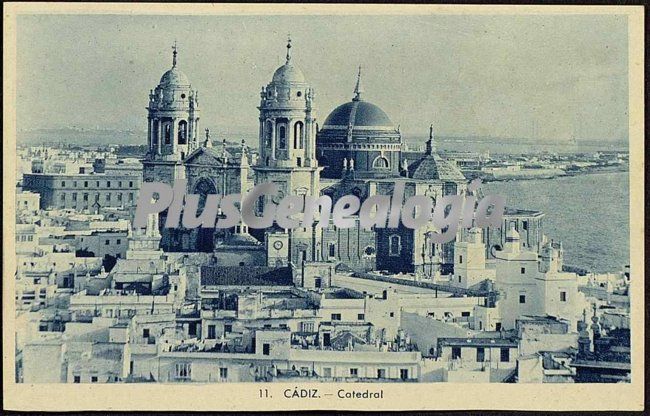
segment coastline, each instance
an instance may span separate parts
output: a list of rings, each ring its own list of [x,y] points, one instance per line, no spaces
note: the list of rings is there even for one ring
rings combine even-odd
[[[483,183],[516,181],[535,180],[552,179],[566,177],[572,177],[585,175],[602,174],[629,172],[629,165],[622,165],[620,166],[611,166],[595,168],[588,168],[572,171],[560,171],[563,173],[543,174],[535,174],[532,172],[518,172],[514,174],[500,177],[494,177],[493,175],[489,174],[483,176],[479,175],[475,176],[480,178]]]

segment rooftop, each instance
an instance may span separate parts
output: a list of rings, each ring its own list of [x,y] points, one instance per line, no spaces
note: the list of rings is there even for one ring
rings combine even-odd
[[[293,286],[293,276],[292,269],[288,267],[275,268],[260,266],[203,266],[201,269],[201,286]]]

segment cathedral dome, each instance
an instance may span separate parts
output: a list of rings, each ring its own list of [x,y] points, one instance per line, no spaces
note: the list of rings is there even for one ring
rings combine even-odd
[[[305,78],[301,70],[296,66],[288,62],[277,69],[274,74],[272,79],[273,83],[305,83]]]
[[[387,114],[378,106],[368,102],[360,100],[353,100],[334,109],[326,119],[323,125],[323,129],[334,128],[339,128],[343,127],[347,129],[350,126],[354,127],[375,128],[379,130],[386,129],[395,130],[394,126]]]
[[[161,78],[160,83],[161,86],[189,86],[190,84],[188,77],[181,71],[175,66],[169,70],[165,72]]]

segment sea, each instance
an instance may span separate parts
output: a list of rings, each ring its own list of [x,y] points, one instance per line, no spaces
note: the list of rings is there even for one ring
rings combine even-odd
[[[620,271],[630,262],[629,245],[630,226],[629,207],[629,172],[612,172],[610,173],[592,173],[574,176],[549,179],[519,180],[504,182],[494,182],[483,184],[482,188],[485,194],[503,195],[508,206],[525,209],[541,210],[545,215],[543,222],[544,231],[548,238],[562,241],[564,249],[564,264],[578,267],[599,273]]]
[[[630,263],[629,172],[603,172],[545,179],[500,181],[482,184],[483,194],[496,194],[504,196],[507,205],[516,208],[538,210],[545,214],[543,221],[544,233],[551,239],[562,241],[564,249],[564,264],[581,268],[598,273],[617,272]],[[493,154],[532,154],[545,152],[560,153],[594,153],[598,151],[628,151],[628,141],[605,141],[580,139],[572,142],[554,142],[542,140],[498,140],[444,139],[439,141],[439,150],[455,151],[489,152]]]

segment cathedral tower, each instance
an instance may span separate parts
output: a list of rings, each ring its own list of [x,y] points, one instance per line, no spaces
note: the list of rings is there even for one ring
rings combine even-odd
[[[293,62],[291,54],[291,39],[287,45],[286,63],[276,70],[270,83],[261,89],[259,138],[259,159],[254,167],[256,184],[272,182],[280,188],[277,196],[271,201],[267,198],[261,200],[258,209],[262,212],[266,203],[278,203],[286,195],[318,196],[320,189],[320,169],[316,157],[315,146],[316,120],[314,116],[314,91],[305,80],[303,73]],[[278,229],[265,231],[267,246],[273,241],[274,248],[282,247],[283,243],[276,239],[280,237],[288,238],[289,247],[287,260],[297,266],[304,261],[315,260],[315,250],[314,244],[321,229],[310,228],[290,230],[287,234]],[[273,261],[270,266],[278,266],[283,261]]]
[[[193,90],[188,78],[178,67],[178,50],[174,43],[172,68],[165,72],[161,78],[159,85],[149,93],[148,118],[148,150],[143,172],[145,181],[160,181],[172,185],[175,179],[184,178],[184,171],[182,163],[186,156],[198,147],[199,114],[198,103],[198,93]]]
[[[291,53],[292,44],[289,38],[287,46],[286,63],[276,70],[270,83],[261,90],[259,126],[259,148],[260,156],[255,167],[257,183],[273,182],[279,185],[283,195],[318,195],[319,187],[319,169],[315,154],[315,123],[313,102],[314,92],[306,81],[300,69],[293,63]]]

